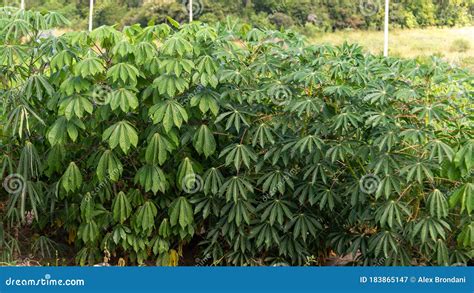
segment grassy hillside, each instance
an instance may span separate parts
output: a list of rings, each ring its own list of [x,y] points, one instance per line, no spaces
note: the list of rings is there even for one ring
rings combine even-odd
[[[434,28],[422,29],[400,30],[392,30],[390,37],[390,54],[393,56],[405,57],[409,58],[416,57],[427,57],[432,55],[436,55],[444,58],[452,62],[469,68],[474,71],[474,26],[460,28]],[[358,43],[371,52],[377,54],[383,52],[383,32],[377,31],[341,31],[333,33],[327,33],[318,35],[311,38],[311,42],[336,44],[341,44],[345,41],[352,43]]]

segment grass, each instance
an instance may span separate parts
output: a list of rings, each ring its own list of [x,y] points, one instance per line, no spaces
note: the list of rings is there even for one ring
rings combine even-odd
[[[474,71],[474,26],[459,28],[438,28],[416,29],[405,30],[395,29],[390,31],[389,55],[405,58],[427,57],[435,55],[455,64],[462,66]],[[372,53],[377,54],[381,54],[383,50],[383,31],[352,31],[341,31],[333,33],[326,33],[314,36],[310,38],[311,42],[316,43],[326,43],[338,45],[346,41],[350,43],[358,43]]]

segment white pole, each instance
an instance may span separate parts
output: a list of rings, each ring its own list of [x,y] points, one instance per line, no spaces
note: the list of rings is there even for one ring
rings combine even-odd
[[[193,0],[189,0],[189,22],[192,22],[193,20]]]
[[[94,4],[94,0],[90,0],[90,4],[89,17],[89,31],[92,31],[93,27],[93,14]]]
[[[385,0],[385,16],[384,35],[384,56],[387,57],[388,57],[389,36],[389,0]]]
[[[21,0],[20,7],[21,10],[24,10],[25,8],[25,0]]]

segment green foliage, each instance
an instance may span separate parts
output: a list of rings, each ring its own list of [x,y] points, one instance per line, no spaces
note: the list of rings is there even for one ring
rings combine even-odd
[[[344,0],[332,1],[310,0],[251,0],[230,2],[226,0],[199,0],[198,6],[194,10],[194,19],[198,19],[204,22],[212,22],[223,21],[229,15],[240,18],[260,28],[287,28],[294,27],[304,33],[350,28],[367,29],[381,28],[383,21],[383,3],[378,1],[364,1]],[[473,20],[474,4],[473,0],[452,0],[448,1],[430,0],[399,0],[390,2],[391,25],[396,27],[409,28],[432,26],[455,26],[471,24]],[[184,23],[188,18],[187,11],[182,1],[169,1],[105,0],[95,4],[94,27],[119,24],[121,27],[138,23],[144,26],[151,23],[174,23],[174,19]],[[47,11],[58,10],[73,20],[73,27],[85,29],[88,9],[87,4],[83,1],[49,0],[30,0],[27,7]],[[50,26],[65,25],[69,23],[59,13],[49,13],[44,21]],[[130,51],[127,40],[113,48],[113,53],[120,56]],[[11,30],[12,37],[27,30],[28,23],[23,23]]]
[[[198,23],[186,24],[171,28],[166,25],[126,28],[100,27],[91,32],[73,32],[57,37],[36,38],[45,27],[37,24],[61,21],[60,17],[26,11],[0,10],[1,20],[8,23],[0,34],[0,52],[12,51],[10,57],[1,59],[0,91],[2,102],[1,155],[2,179],[13,172],[21,175],[25,188],[8,196],[5,189],[0,191],[7,212],[1,218],[10,252],[0,255],[6,257],[15,251],[14,229],[26,223],[28,212],[35,214],[29,228],[42,238],[35,247],[56,245],[49,238],[75,249],[77,264],[91,264],[99,260],[104,249],[135,264],[153,261],[160,265],[177,265],[181,251],[199,238],[200,245],[192,248],[221,265],[269,265],[280,262],[302,266],[311,255],[323,259],[331,252],[357,255],[356,264],[377,264],[383,256],[387,265],[466,263],[474,254],[474,211],[474,140],[472,111],[474,81],[471,74],[436,59],[424,63],[364,54],[359,46],[345,44],[339,47],[306,45],[301,36],[292,32],[261,30],[230,20],[215,26]],[[29,35],[35,38],[13,38],[14,35]]]

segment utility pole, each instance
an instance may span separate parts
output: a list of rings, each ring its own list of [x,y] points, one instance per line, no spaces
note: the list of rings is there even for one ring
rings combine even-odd
[[[94,4],[94,0],[90,0],[89,18],[89,32],[92,31],[93,27],[93,14]]]
[[[25,8],[25,0],[21,0],[20,7],[21,10],[24,10]]]
[[[389,36],[389,0],[385,0],[385,16],[384,35],[384,56],[387,57],[388,57]]]
[[[189,22],[192,22],[193,20],[193,0],[189,0]]]

